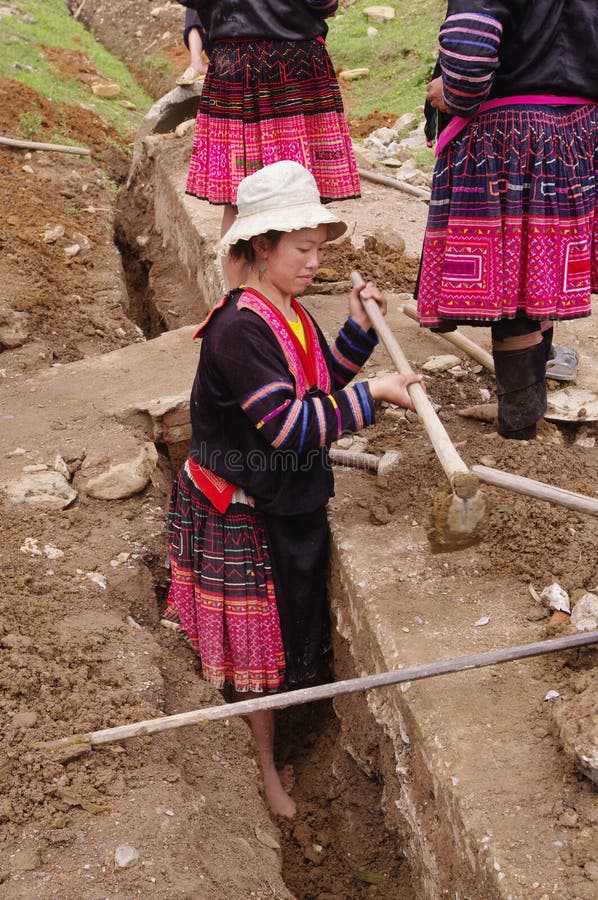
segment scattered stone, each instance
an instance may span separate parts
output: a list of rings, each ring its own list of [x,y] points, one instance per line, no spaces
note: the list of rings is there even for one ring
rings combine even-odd
[[[42,506],[54,509],[65,509],[77,498],[77,491],[73,489],[64,476],[57,472],[46,471],[25,476],[3,486],[9,501],[16,504],[23,503],[34,506]]]
[[[13,716],[12,721],[13,726],[19,728],[31,728],[37,723],[38,717],[37,712],[30,710],[23,710],[25,711],[18,712]]]
[[[347,81],[360,79],[365,77],[369,75],[369,68],[360,68],[345,70],[340,71],[338,76],[340,80]]]
[[[54,460],[53,469],[61,474],[65,479],[70,480],[71,476],[69,469],[65,460],[58,453]]]
[[[24,543],[20,548],[20,552],[33,556],[41,556],[42,552],[39,548],[37,539],[31,537],[27,537],[24,542]]]
[[[64,248],[64,252],[66,256],[70,258],[75,256],[80,252],[81,248],[79,245],[75,243]]]
[[[140,857],[140,853],[138,849],[131,845],[122,845],[117,847],[114,854],[115,865],[119,868],[128,868],[136,863]]]
[[[569,595],[558,583],[554,583],[544,588],[540,595],[544,605],[550,608],[568,613],[571,611],[570,604]]]
[[[373,6],[364,8],[363,13],[366,17],[372,21],[380,23],[388,22],[395,18],[396,13],[394,8],[389,6]]]
[[[369,26],[366,32],[367,36],[371,38],[375,37],[379,35],[379,31],[373,26]]]
[[[65,229],[63,225],[58,224],[52,227],[47,228],[44,232],[42,236],[44,243],[50,244],[55,243],[58,239],[64,235]]]
[[[102,574],[98,572],[86,572],[86,578],[96,584],[103,589],[106,589],[107,585],[107,581],[106,577]]]
[[[94,82],[91,86],[92,94],[108,99],[112,99],[116,97],[121,93],[121,89],[118,84],[111,82],[108,83],[104,82]]]
[[[27,164],[22,166],[22,171],[26,173],[26,174],[30,174],[33,175],[34,173],[34,169],[29,165]]]
[[[79,245],[80,249],[85,251],[90,249],[91,245],[91,242],[88,237],[81,233],[75,232],[72,236],[73,243]]]
[[[491,423],[496,419],[498,412],[498,404],[496,403],[486,403],[473,406],[458,410],[458,415],[468,418],[472,418],[484,422]]]
[[[0,348],[12,349],[23,345],[27,340],[29,335],[27,326],[28,320],[27,313],[16,311],[9,307],[0,307]]]
[[[559,824],[569,828],[574,827],[577,825],[579,817],[575,810],[571,809],[565,809],[559,818]]]
[[[135,104],[130,101],[124,99],[120,101],[120,105],[126,109],[131,110],[136,110],[137,108]]]
[[[428,358],[421,367],[423,371],[429,374],[438,374],[447,371],[460,363],[460,359],[453,355],[436,355]]]
[[[136,455],[129,455],[123,460],[105,460],[100,464],[105,470],[97,475],[84,480],[82,488],[88,496],[106,500],[124,499],[142,491],[150,483],[151,477],[157,467],[158,455],[155,445],[149,441],[137,449]],[[87,458],[80,474],[91,468]]]
[[[53,560],[64,557],[64,551],[58,548],[51,544],[45,544],[44,547],[44,553],[48,559],[52,559]]]
[[[571,623],[577,631],[590,631],[598,629],[598,595],[591,593],[585,593],[574,605],[571,615]]]

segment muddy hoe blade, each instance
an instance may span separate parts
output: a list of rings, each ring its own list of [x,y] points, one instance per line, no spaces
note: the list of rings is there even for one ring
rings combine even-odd
[[[479,485],[479,480],[468,468],[458,453],[421,385],[413,384],[407,388],[416,411],[430,438],[432,445],[449,481],[450,490],[438,493],[430,511],[430,521],[427,531],[429,540],[435,550],[446,551],[461,549],[479,542],[484,536],[486,517],[486,498]],[[386,323],[375,301],[362,298],[363,305],[375,329],[398,372],[404,375],[414,374],[397,340]],[[357,289],[365,284],[359,272],[351,272],[351,281]]]

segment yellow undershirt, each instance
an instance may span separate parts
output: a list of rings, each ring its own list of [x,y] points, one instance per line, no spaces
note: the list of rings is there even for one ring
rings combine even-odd
[[[298,318],[297,321],[293,322],[287,319],[288,324],[303,348],[306,353],[307,351],[307,345],[304,327],[302,322],[300,318]]]

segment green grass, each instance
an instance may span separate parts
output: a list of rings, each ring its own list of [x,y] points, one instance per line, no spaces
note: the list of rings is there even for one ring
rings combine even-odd
[[[329,21],[328,48],[336,69],[370,68],[370,77],[348,83],[345,95],[346,112],[351,116],[363,117],[377,110],[398,115],[414,111],[424,103],[425,87],[429,79],[437,54],[439,28],[446,14],[446,0],[394,0],[383,4],[394,7],[396,15],[394,20],[379,24],[371,21],[362,13],[365,7],[372,5],[371,0],[359,0],[344,6],[341,2],[337,16]],[[378,29],[378,36],[368,37],[366,31],[371,24]]]
[[[19,13],[0,17],[0,75],[24,83],[57,104],[81,105],[111,125],[123,136],[130,137],[135,133],[141,118],[153,103],[152,99],[138,86],[124,64],[102,47],[83,26],[70,15],[63,0],[22,0],[15,9],[34,18],[35,24],[27,23]],[[89,86],[60,72],[43,54],[42,45],[78,51],[85,54],[102,76],[121,85],[121,95],[113,101],[96,97]],[[127,110],[119,103],[122,98],[135,104],[138,110]],[[31,129],[35,122],[21,119],[22,127]],[[55,134],[61,141],[69,143],[68,134]]]

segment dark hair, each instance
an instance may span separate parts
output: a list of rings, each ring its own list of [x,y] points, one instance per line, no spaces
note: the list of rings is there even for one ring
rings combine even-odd
[[[253,243],[254,237],[246,240],[244,239],[238,241],[229,248],[230,255],[235,259],[243,259],[252,266],[256,260],[256,255]],[[275,230],[271,230],[259,236],[265,237],[269,242],[272,248],[276,247],[285,232]]]

